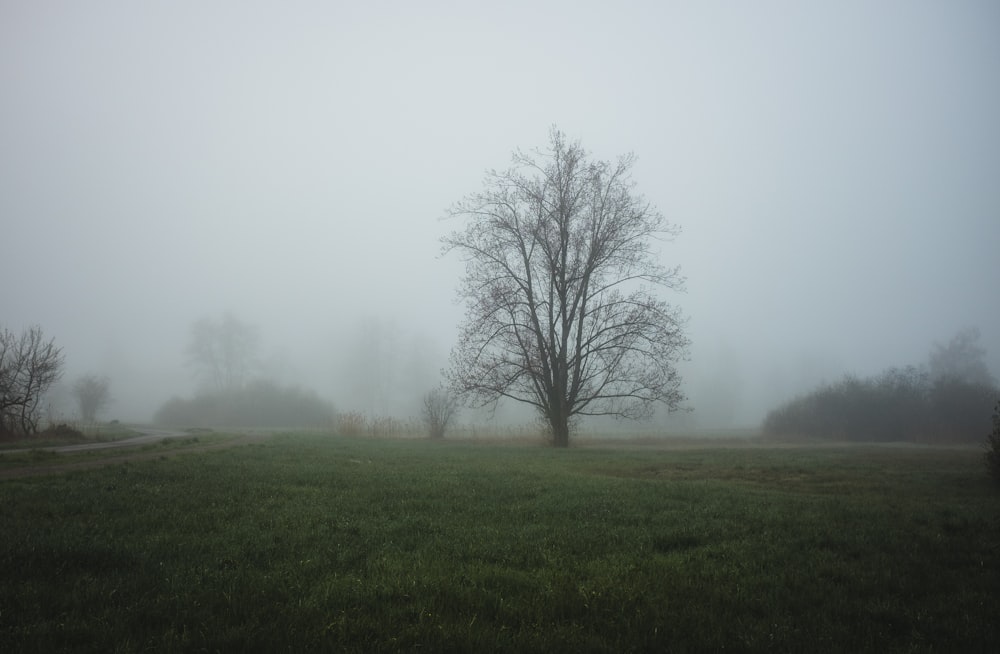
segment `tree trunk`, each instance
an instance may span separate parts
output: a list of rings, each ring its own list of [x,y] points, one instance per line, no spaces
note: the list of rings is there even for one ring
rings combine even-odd
[[[568,447],[569,443],[569,430],[568,417],[563,414],[550,416],[550,426],[552,433],[552,443],[554,447]]]

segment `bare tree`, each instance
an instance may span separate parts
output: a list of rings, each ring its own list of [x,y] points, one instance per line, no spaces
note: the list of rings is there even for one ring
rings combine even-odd
[[[0,433],[23,435],[32,435],[37,429],[41,401],[44,394],[61,376],[64,359],[61,348],[55,346],[52,339],[46,341],[40,327],[36,325],[29,328],[18,335],[4,328],[0,330]]]
[[[257,331],[253,326],[240,320],[227,312],[220,321],[209,318],[200,319],[192,325],[189,345],[187,349],[188,362],[195,368],[197,374],[207,386],[219,391],[230,391],[240,389],[247,383],[256,363],[257,341]]]
[[[73,387],[73,392],[80,410],[82,420],[86,423],[92,423],[96,421],[96,416],[105,409],[111,400],[109,378],[89,374],[78,378]]]
[[[488,172],[483,190],[455,204],[449,214],[466,219],[465,228],[442,239],[445,252],[458,251],[467,267],[458,292],[467,309],[448,374],[452,389],[482,407],[506,397],[535,407],[550,430],[554,446],[568,446],[572,419],[578,416],[603,415],[632,418],[649,417],[658,401],[673,411],[683,399],[676,365],[689,347],[679,311],[654,294],[659,289],[682,290],[679,269],[662,267],[653,245],[674,236],[680,231],[636,191],[631,177],[634,155],[625,155],[616,162],[592,161],[578,142],[568,142],[556,128],[551,129],[549,149],[526,154],[516,150],[510,170]]]
[[[457,399],[445,389],[436,389],[427,393],[423,398],[422,417],[429,430],[430,438],[443,438],[448,427],[457,412]]]

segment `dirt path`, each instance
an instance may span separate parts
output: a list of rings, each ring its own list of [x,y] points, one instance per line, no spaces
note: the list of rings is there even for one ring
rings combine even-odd
[[[16,454],[36,451],[60,453],[65,453],[130,447],[173,438],[192,437],[192,433],[178,430],[149,427],[136,427],[132,429],[140,435],[124,439],[102,442],[93,442],[69,445],[36,447],[5,450],[0,451],[0,454]]]
[[[99,468],[137,461],[172,458],[177,455],[218,450],[264,441],[270,438],[270,434],[255,433],[242,435],[216,443],[195,443],[189,446],[160,451],[138,451],[110,454],[96,458],[90,458],[80,461],[72,461],[28,465],[0,470],[0,480],[61,474],[73,471]],[[140,436],[119,441],[44,448],[37,450],[68,454],[80,452],[137,446],[163,440],[167,438],[190,437],[190,433],[150,429],[143,429]],[[24,452],[32,450],[16,450],[3,453]]]

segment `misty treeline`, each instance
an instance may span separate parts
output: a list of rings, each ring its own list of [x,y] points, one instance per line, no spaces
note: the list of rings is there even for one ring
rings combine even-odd
[[[160,424],[180,426],[233,427],[296,427],[329,428],[334,424],[335,412],[333,405],[310,390],[295,386],[286,386],[262,377],[258,354],[259,340],[256,327],[227,312],[219,319],[203,318],[192,324],[185,360],[201,384],[200,390],[191,398],[172,397],[154,414],[154,421]]]
[[[28,436],[37,432],[41,415],[42,399],[51,386],[61,377],[64,358],[61,348],[56,346],[53,339],[46,339],[40,326],[34,325],[16,334],[5,327],[0,329],[0,436]]]
[[[330,428],[334,423],[335,414],[333,405],[319,397],[315,392],[294,386],[284,386],[269,380],[257,379],[235,388],[205,390],[190,398],[171,398],[155,414],[154,421],[160,424],[179,426],[233,427],[295,427]]]
[[[890,368],[875,376],[866,378],[847,375],[838,382],[825,385],[770,412],[762,423],[765,436],[784,438],[802,438],[868,442],[887,441],[905,441],[930,443],[981,442],[990,429],[990,409],[1000,395],[1000,391],[986,364],[986,350],[979,344],[980,334],[976,328],[968,328],[955,335],[948,344],[934,346],[925,364]]]
[[[333,429],[344,435],[387,435],[412,434],[423,430],[431,437],[443,437],[458,410],[456,400],[445,388],[428,392],[422,399],[421,421],[403,421],[385,416],[365,415],[356,411],[337,413],[333,403],[322,398],[314,391],[295,385],[284,385],[266,377],[258,355],[259,343],[257,328],[227,312],[220,318],[202,318],[192,324],[186,349],[186,363],[201,386],[191,398],[170,398],[155,414],[154,422],[175,426],[231,427],[296,427]],[[386,362],[375,360],[369,363],[384,373]]]

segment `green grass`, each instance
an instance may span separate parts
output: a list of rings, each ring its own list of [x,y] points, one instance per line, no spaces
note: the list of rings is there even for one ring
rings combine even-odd
[[[996,651],[1000,643],[1000,497],[984,472],[979,451],[907,447],[712,447],[663,451],[647,447],[549,449],[532,446],[364,440],[314,436],[281,436],[263,443],[50,477],[0,481],[0,651],[500,651],[523,652],[644,651]]]

